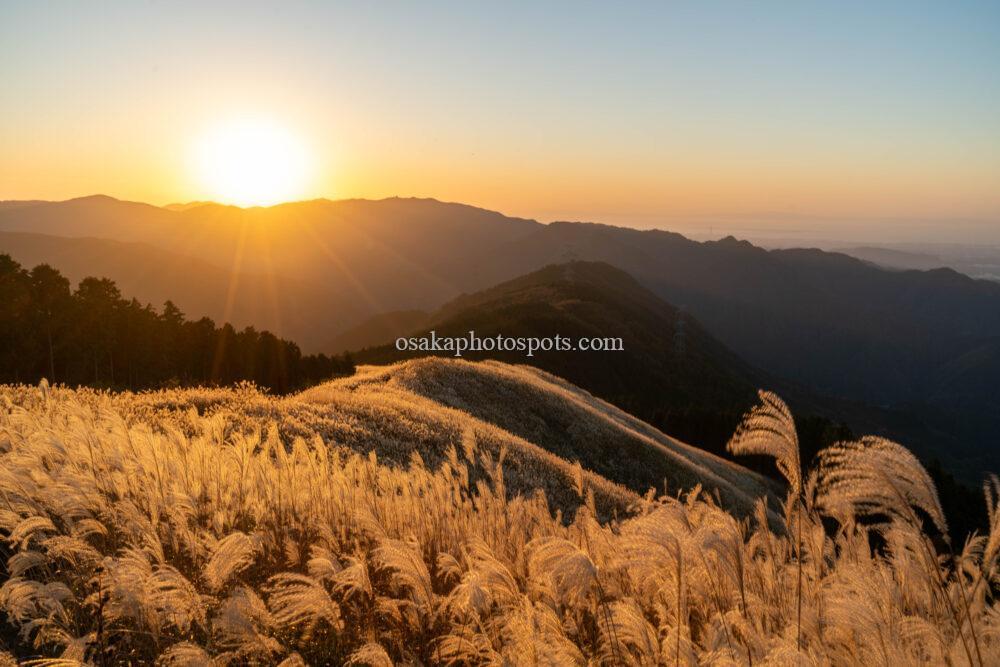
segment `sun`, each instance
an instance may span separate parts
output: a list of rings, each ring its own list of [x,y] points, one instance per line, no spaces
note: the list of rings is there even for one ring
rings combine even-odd
[[[203,135],[197,145],[197,167],[200,179],[212,198],[222,203],[240,206],[267,206],[299,198],[304,194],[309,166],[307,151],[295,135],[279,124],[269,120],[257,119],[241,119],[218,125]]]

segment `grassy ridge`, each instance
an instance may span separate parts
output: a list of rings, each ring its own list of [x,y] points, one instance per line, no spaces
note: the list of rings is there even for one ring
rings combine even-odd
[[[384,367],[372,367],[366,372],[325,385],[326,391],[332,388],[358,387],[374,383],[403,388],[515,433],[568,461],[580,461],[585,468],[641,494],[651,488],[659,490],[689,488],[699,484],[720,496],[727,507],[741,516],[751,513],[755,499],[772,492],[778,487],[762,476],[667,435],[614,406],[549,373],[530,366],[517,366],[491,361],[476,363],[454,359],[430,357]],[[323,394],[324,388],[304,392],[303,398]]]
[[[771,519],[763,497],[742,521],[697,487],[680,495],[642,498],[467,412],[428,398],[431,393],[476,407],[464,390],[476,370],[434,361],[429,372],[415,364],[373,369],[296,397],[274,398],[248,388],[114,394],[21,386],[0,388],[0,521],[7,567],[0,593],[0,608],[20,635],[12,649],[21,657],[42,656],[38,664],[458,664],[996,664],[1000,659],[1000,615],[994,603],[1000,548],[999,482],[987,489],[992,531],[953,553],[938,540],[948,527],[928,476],[908,451],[878,438],[829,449],[817,471],[801,470],[792,416],[776,396],[748,416],[733,442],[735,450],[775,456],[789,481],[788,498]],[[549,400],[606,412],[606,405],[546,374],[489,363],[485,377],[555,388]],[[608,513],[602,505],[629,504],[628,511]],[[556,509],[561,504],[573,513],[570,522]],[[874,513],[882,523],[861,522]]]

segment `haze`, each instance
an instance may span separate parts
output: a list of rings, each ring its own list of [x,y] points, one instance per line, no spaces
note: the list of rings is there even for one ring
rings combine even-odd
[[[313,168],[294,189],[303,198],[430,196],[543,220],[576,219],[712,234],[907,242],[1000,243],[1000,6],[994,3],[844,5],[797,3],[753,7],[723,3],[618,7],[564,3],[484,6],[479,3],[334,7],[324,3],[106,3],[99,6],[68,3],[4,3],[0,9],[0,199],[63,199],[97,192],[156,204],[218,198],[191,162],[196,142],[205,130],[249,115],[273,120],[307,144]]]

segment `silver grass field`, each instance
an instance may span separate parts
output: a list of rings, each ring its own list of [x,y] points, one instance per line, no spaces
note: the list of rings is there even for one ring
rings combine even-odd
[[[994,596],[1000,584],[1000,485],[995,478],[984,488],[991,530],[960,545],[946,542],[947,524],[930,477],[904,446],[876,437],[838,444],[820,454],[816,469],[802,470],[793,417],[780,398],[766,392],[732,437],[731,452],[772,456],[788,483],[782,489],[737,466],[685,446],[553,377],[524,367],[439,361],[360,369],[359,375],[282,399],[246,387],[115,394],[41,386],[0,387],[0,553],[4,561],[0,599],[10,645],[0,664],[14,664],[14,652],[29,664],[288,665],[1000,665],[1000,613]],[[571,435],[584,466],[494,425],[519,405],[469,404],[462,383],[502,381],[524,387],[543,410],[564,410],[580,427]],[[678,484],[639,495],[587,469],[587,440],[611,436],[651,449],[681,475]]]

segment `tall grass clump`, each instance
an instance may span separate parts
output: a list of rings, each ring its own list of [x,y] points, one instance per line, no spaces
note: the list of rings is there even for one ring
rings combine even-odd
[[[788,481],[784,512],[774,512],[763,495],[750,515],[735,514],[697,486],[675,494],[633,496],[628,510],[605,513],[595,494],[600,482],[581,465],[555,461],[549,469],[487,446],[495,434],[474,426],[455,430],[441,455],[413,450],[405,457],[391,456],[406,431],[430,443],[433,434],[398,412],[392,438],[346,448],[328,434],[364,430],[363,414],[386,418],[373,404],[351,415],[322,411],[320,404],[268,399],[250,388],[115,395],[46,387],[0,388],[0,548],[5,566],[0,577],[0,608],[11,632],[10,653],[35,664],[286,665],[633,665],[819,665],[1000,664],[1000,611],[994,598],[1000,579],[1000,482],[992,477],[985,489],[990,529],[953,552],[945,539],[947,524],[932,484],[917,460],[897,443],[870,438],[835,445],[819,455],[816,470],[802,470],[793,418],[779,397],[765,392],[734,435],[732,452],[772,455]],[[523,483],[548,471],[576,502],[569,512]]]

